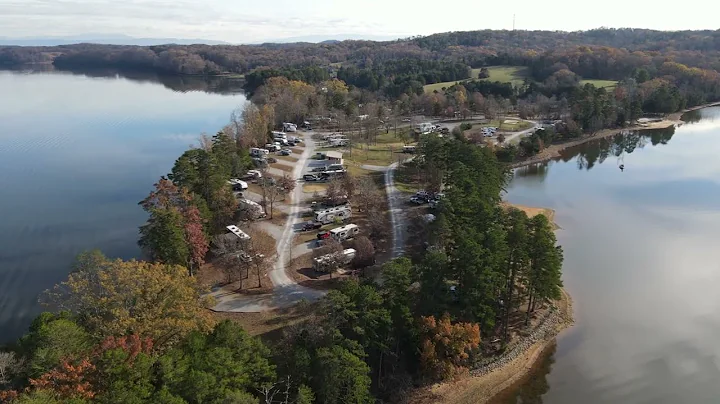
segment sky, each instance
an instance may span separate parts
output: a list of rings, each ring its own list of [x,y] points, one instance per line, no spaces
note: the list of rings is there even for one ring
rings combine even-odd
[[[144,38],[198,38],[236,43],[253,43],[276,39],[311,36],[354,35],[373,37],[404,37],[442,32],[487,29],[511,29],[515,13],[517,29],[565,30],[570,31],[606,27],[626,27],[668,30],[720,28],[720,21],[716,17],[720,4],[712,0],[696,0],[690,7],[669,3],[665,5],[654,0],[606,0],[601,3],[590,3],[574,0],[520,0],[501,2],[486,2],[475,0],[457,0],[446,2],[423,0],[366,0],[359,2],[334,0],[0,0],[0,37],[50,37],[89,34],[121,34]]]

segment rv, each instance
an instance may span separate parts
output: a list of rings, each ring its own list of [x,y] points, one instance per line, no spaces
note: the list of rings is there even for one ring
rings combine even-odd
[[[297,131],[297,127],[295,124],[291,123],[283,123],[283,131],[290,132],[295,132]]]
[[[269,150],[265,149],[255,148],[251,148],[250,150],[250,154],[252,157],[261,158],[269,154]]]
[[[313,259],[313,267],[316,272],[327,272],[340,266],[349,264],[355,258],[356,250],[352,249],[345,249],[344,251],[325,255]]]
[[[231,179],[227,181],[232,187],[233,192],[234,191],[244,191],[248,189],[248,185],[246,182],[239,179],[231,178]]]
[[[238,210],[243,213],[246,213],[248,218],[253,220],[256,219],[261,218],[266,216],[264,211],[261,205],[256,202],[246,199],[239,199],[238,202]]]
[[[232,233],[242,240],[249,240],[251,237],[247,234],[234,225],[230,225],[225,227]]]
[[[348,139],[331,139],[330,142],[330,146],[332,147],[336,147],[347,146],[349,143]]]
[[[421,123],[419,126],[419,127],[421,134],[427,134],[434,130],[436,126],[431,123],[427,122],[425,123]]]
[[[279,139],[280,140],[287,141],[288,138],[285,132],[272,131],[271,133],[276,141]]]
[[[349,219],[352,215],[350,205],[346,205],[333,208],[326,209],[315,212],[315,221],[320,222],[324,224],[328,224],[333,222],[338,219],[343,221]]]
[[[412,154],[416,152],[416,146],[403,146],[403,153],[410,153]]]
[[[349,224],[344,226],[330,230],[331,236],[336,241],[340,242],[354,238],[358,234],[360,230],[358,226],[354,224]]]

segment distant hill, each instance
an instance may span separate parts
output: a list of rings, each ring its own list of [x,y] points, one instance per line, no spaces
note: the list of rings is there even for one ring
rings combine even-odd
[[[80,35],[57,37],[24,37],[18,38],[0,37],[0,46],[50,46],[67,45],[85,43],[115,45],[154,46],[155,45],[170,44],[186,45],[197,44],[217,45],[228,44],[227,42],[202,39],[164,38],[137,38],[125,35],[101,34],[84,34]]]
[[[301,42],[310,43],[335,43],[347,40],[387,41],[391,41],[400,38],[400,35],[373,35],[351,34],[337,34],[333,35],[313,35],[273,39],[264,41],[261,43],[297,43]]]

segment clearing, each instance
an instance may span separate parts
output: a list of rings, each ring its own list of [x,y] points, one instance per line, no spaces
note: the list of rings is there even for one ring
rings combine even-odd
[[[581,80],[579,85],[592,84],[598,88],[605,88],[610,89],[616,87],[618,82],[613,80]]]
[[[511,83],[516,86],[521,85],[528,74],[526,66],[491,66],[486,68],[488,68],[490,77],[482,80],[497,81],[507,83]],[[465,80],[458,81],[453,81],[430,84],[424,86],[424,91],[427,93],[431,93],[436,90],[441,91],[443,87],[448,88],[461,81],[467,81]],[[471,79],[476,79],[481,69],[477,68],[478,69],[471,69]]]

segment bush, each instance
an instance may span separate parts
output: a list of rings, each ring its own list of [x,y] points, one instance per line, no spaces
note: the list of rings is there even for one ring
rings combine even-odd
[[[472,128],[472,124],[470,123],[462,123],[460,126],[460,130],[464,131],[468,130]]]

